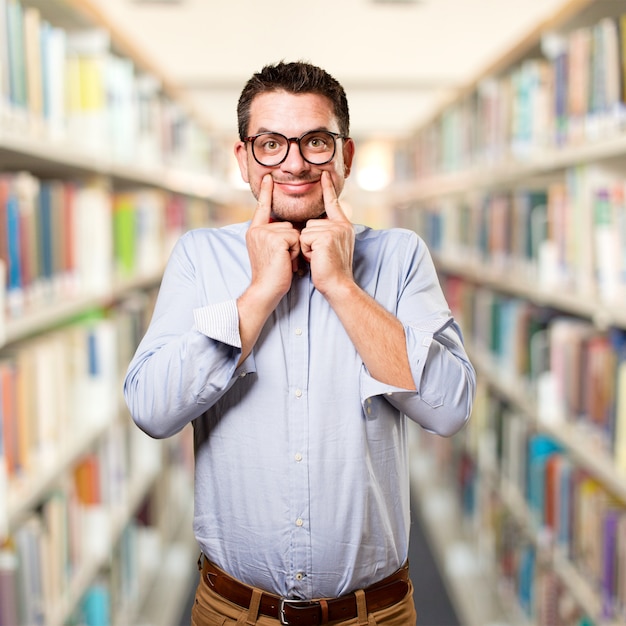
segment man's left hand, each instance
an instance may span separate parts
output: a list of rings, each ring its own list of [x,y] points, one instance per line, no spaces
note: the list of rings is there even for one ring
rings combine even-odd
[[[330,175],[324,171],[321,177],[321,182],[327,219],[312,219],[308,221],[300,236],[301,253],[311,265],[311,276],[316,289],[325,295],[348,281],[353,283],[353,276],[352,269],[355,235],[353,226],[346,216],[341,207]]]

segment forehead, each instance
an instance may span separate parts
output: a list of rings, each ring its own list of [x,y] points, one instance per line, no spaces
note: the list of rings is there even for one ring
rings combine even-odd
[[[338,124],[333,111],[331,102],[327,97],[317,94],[294,94],[283,91],[276,91],[260,94],[255,97],[251,104],[250,112],[249,133],[253,134],[264,131],[272,130],[291,136],[296,136],[308,130],[323,128],[333,131],[338,131]]]

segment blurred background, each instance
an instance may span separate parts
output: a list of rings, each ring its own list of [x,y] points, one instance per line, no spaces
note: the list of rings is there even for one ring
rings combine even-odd
[[[355,223],[413,229],[426,241],[478,375],[478,393],[469,426],[448,440],[411,428],[412,529],[410,558],[419,626],[616,626],[626,619],[626,0],[291,0],[0,0],[0,626],[174,626],[187,624],[197,578],[197,547],[191,530],[193,469],[191,428],[164,442],[151,440],[132,424],[120,393],[126,368],[148,323],[165,264],[175,241],[189,229],[248,220],[254,203],[233,158],[237,99],[246,80],[268,62],[305,60],[326,68],[346,89],[357,152],[341,203]]]

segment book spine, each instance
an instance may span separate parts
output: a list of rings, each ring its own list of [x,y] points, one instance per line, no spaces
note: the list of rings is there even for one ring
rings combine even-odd
[[[17,583],[18,559],[13,550],[7,547],[0,547],[0,624],[4,626],[19,625]]]
[[[7,34],[8,50],[9,72],[10,96],[11,102],[14,108],[25,110],[27,106],[27,96],[25,80],[25,68],[23,30],[23,7],[19,0],[6,0],[7,18]]]

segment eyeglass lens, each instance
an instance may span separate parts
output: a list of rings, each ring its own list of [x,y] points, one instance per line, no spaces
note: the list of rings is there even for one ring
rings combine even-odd
[[[303,158],[310,163],[318,165],[327,163],[333,158],[335,151],[335,139],[333,135],[324,131],[312,131],[303,135],[298,141],[300,152]],[[255,157],[262,165],[271,166],[277,165],[284,160],[288,152],[290,143],[287,137],[278,133],[263,133],[255,138],[252,146]]]

